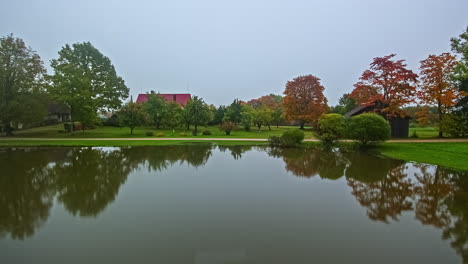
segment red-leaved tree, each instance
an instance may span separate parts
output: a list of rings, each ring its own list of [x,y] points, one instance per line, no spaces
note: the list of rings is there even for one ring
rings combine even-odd
[[[359,104],[370,105],[378,103],[381,112],[388,117],[403,116],[406,114],[400,109],[403,105],[414,102],[416,92],[417,74],[406,68],[405,60],[392,60],[396,55],[392,54],[384,57],[376,57],[370,65],[370,69],[364,71],[359,81],[354,85],[354,89],[350,95],[350,97],[354,98]]]
[[[418,93],[418,97],[423,104],[433,105],[437,107],[439,123],[439,126],[445,114],[449,111],[451,107],[455,106],[462,97],[462,93],[458,88],[452,78],[454,69],[457,64],[456,58],[449,53],[443,53],[439,55],[429,55],[429,57],[421,62],[420,70],[421,82],[421,89]],[[442,137],[442,130],[439,129],[439,137]]]
[[[327,100],[323,93],[325,88],[322,86],[318,77],[311,75],[304,75],[287,82],[284,94],[283,103],[285,119],[299,121],[302,129],[303,129],[306,122],[310,123],[314,123],[322,114],[326,112],[328,108],[327,104]]]

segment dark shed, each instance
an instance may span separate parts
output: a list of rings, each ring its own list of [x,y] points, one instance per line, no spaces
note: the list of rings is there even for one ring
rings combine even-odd
[[[386,119],[389,121],[391,128],[391,137],[400,138],[408,138],[409,132],[409,123],[410,117],[394,117],[396,118]],[[376,108],[377,108],[376,105],[363,105],[355,108],[344,115],[346,117],[350,117],[364,113],[371,112],[375,112]]]

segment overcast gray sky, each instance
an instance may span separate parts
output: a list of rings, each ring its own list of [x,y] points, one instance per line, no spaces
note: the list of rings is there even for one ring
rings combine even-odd
[[[326,0],[321,1],[305,0],[257,0],[137,1],[127,1],[3,0],[0,6],[0,35],[13,34],[24,39],[43,59],[50,73],[50,60],[57,57],[58,50],[66,43],[89,41],[111,60],[133,94],[154,90],[163,93],[183,93],[189,91],[204,98],[207,103],[228,104],[235,98],[246,100],[270,93],[281,94],[287,81],[299,75],[313,74],[321,78],[326,89],[325,93],[332,106],[341,95],[352,90],[352,86],[374,57],[396,53],[400,59],[406,59],[410,68],[417,71],[419,61],[432,54],[450,51],[450,38],[459,35],[468,25],[468,0],[462,0]]]

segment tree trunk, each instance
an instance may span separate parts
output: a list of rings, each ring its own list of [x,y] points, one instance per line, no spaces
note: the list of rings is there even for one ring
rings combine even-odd
[[[269,131],[271,131],[271,127],[269,123],[267,125],[269,129]]]
[[[131,129],[131,135],[133,135],[133,133],[134,127],[129,128]]]
[[[442,113],[441,104],[442,103],[438,102],[438,106],[439,122],[439,131],[438,135],[440,139],[441,138],[443,137],[443,133],[441,129],[442,121],[443,117]]]
[[[70,133],[73,133],[74,129],[74,124],[72,108],[70,106],[70,125],[71,123],[70,129]]]
[[[194,128],[195,133],[198,133],[198,129],[197,131],[198,124],[197,126],[195,123]]]
[[[262,125],[259,123],[257,123],[258,130],[260,130]]]
[[[4,128],[6,136],[13,136],[13,130],[11,126],[11,121],[3,121],[5,127]]]
[[[300,129],[303,130],[304,130],[304,128],[305,122],[301,121],[300,124]]]

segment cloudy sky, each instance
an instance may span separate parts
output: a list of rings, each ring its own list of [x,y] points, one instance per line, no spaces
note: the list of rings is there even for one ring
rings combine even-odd
[[[228,104],[236,97],[245,100],[271,93],[281,94],[287,81],[299,75],[313,74],[322,79],[329,102],[332,106],[342,94],[352,90],[352,86],[374,57],[396,53],[398,58],[407,60],[409,67],[417,71],[419,61],[432,54],[450,51],[450,38],[459,35],[468,25],[468,0],[462,0],[304,0],[231,0],[155,1],[43,0],[9,0],[2,3],[0,10],[0,35],[12,33],[24,39],[43,59],[50,72],[50,60],[57,57],[58,50],[66,43],[89,41],[103,53],[111,59],[118,72],[125,80],[133,95],[151,90],[167,93],[191,93],[203,97],[207,103]]]

